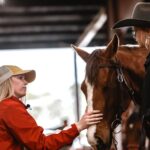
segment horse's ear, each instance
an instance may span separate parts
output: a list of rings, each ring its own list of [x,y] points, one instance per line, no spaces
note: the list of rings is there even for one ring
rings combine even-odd
[[[106,50],[105,54],[106,52],[106,57],[109,58],[113,57],[116,53],[118,48],[119,42],[118,36],[115,34],[113,37],[113,38],[109,43],[107,46]]]
[[[86,62],[90,54],[84,50],[79,48],[79,47],[74,46],[76,45],[71,44],[71,46],[83,60]]]

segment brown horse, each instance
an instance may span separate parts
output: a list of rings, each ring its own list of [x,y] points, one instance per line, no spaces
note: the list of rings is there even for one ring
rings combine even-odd
[[[97,109],[103,112],[104,116],[103,120],[97,125],[92,126],[88,128],[87,135],[88,141],[94,149],[105,150],[109,150],[112,143],[113,135],[114,130],[120,122],[122,113],[126,110],[131,100],[131,99],[135,101],[137,105],[141,106],[141,93],[142,85],[145,73],[144,69],[144,65],[145,59],[148,53],[148,51],[144,48],[139,47],[135,46],[134,47],[126,46],[118,46],[118,38],[116,34],[107,46],[106,49],[99,49],[95,50],[90,54],[84,50],[74,46],[73,47],[78,54],[86,63],[86,72],[84,81],[82,83],[81,88],[86,98],[88,111],[95,109]]]

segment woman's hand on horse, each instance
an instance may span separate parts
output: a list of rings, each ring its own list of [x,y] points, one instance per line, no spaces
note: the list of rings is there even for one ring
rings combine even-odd
[[[85,112],[85,113],[81,118],[76,124],[77,127],[79,132],[87,128],[92,125],[100,123],[103,118],[103,114],[99,112],[101,111],[98,110],[94,110],[90,112]]]

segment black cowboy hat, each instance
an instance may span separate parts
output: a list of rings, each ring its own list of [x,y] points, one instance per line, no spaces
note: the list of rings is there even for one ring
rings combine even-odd
[[[141,28],[146,27],[148,27],[149,29],[150,25],[150,3],[148,2],[140,2],[136,4],[133,11],[132,18],[121,20],[115,23],[113,27],[113,29],[124,27],[130,26],[143,27]]]

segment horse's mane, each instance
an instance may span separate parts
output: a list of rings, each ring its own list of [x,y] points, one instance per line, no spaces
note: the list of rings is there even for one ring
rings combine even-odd
[[[97,75],[99,70],[99,61],[100,57],[99,56],[101,52],[101,51],[99,48],[98,50],[94,50],[89,57],[87,62],[86,69],[86,75],[88,79],[88,81],[89,81],[91,85],[96,83],[97,79]]]

